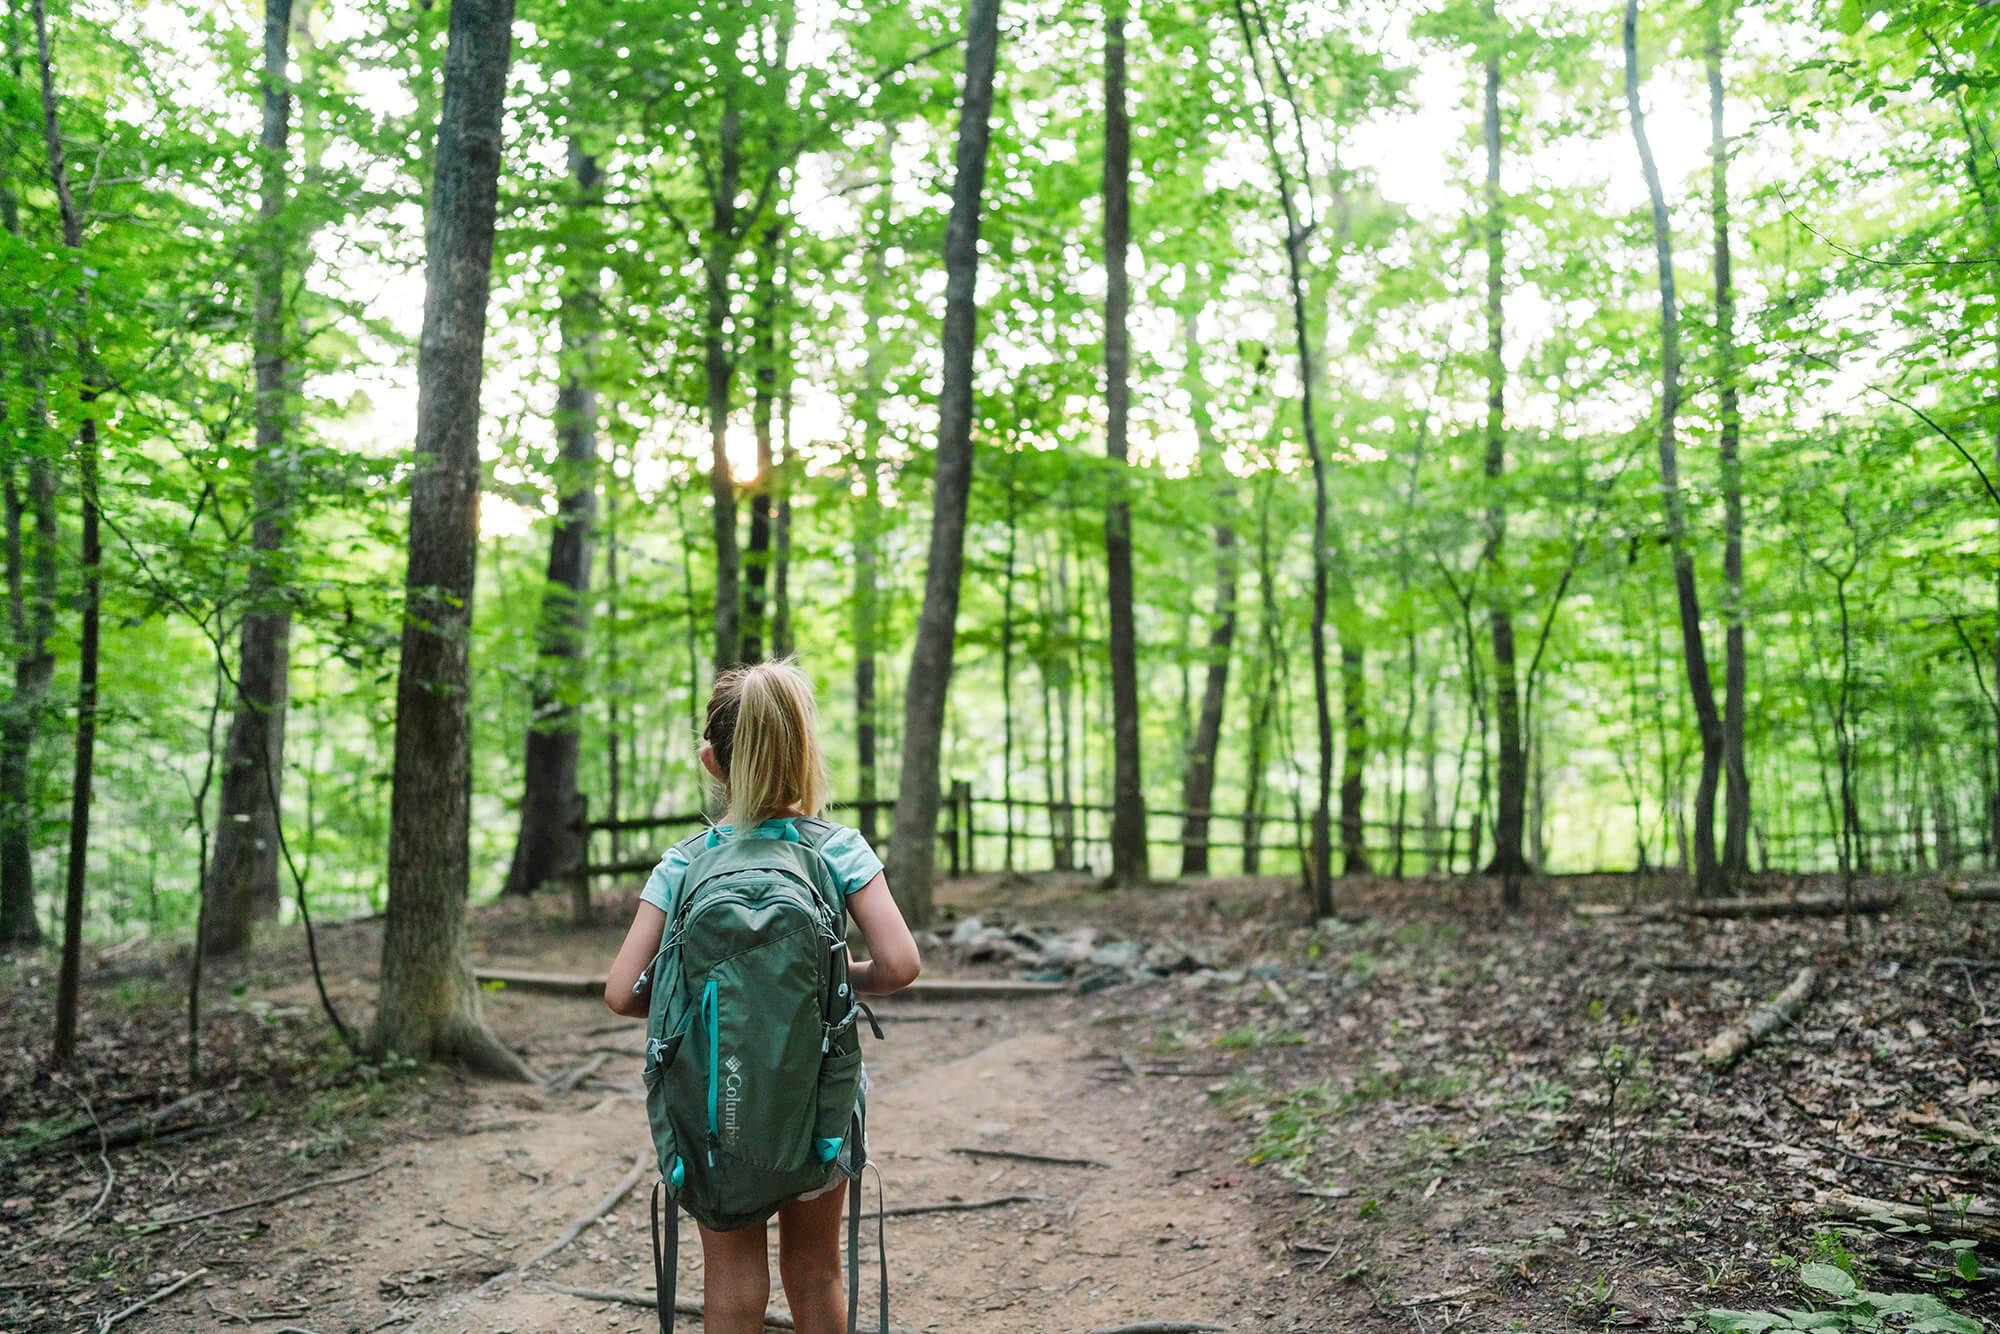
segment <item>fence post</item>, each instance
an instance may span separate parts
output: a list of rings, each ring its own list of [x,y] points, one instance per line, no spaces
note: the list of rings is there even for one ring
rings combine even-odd
[[[959,834],[960,824],[956,785],[954,782],[943,805],[949,822],[944,832],[948,843],[948,874],[955,879],[961,875],[961,864]]]
[[[576,794],[573,819],[581,834],[577,847],[576,860],[568,870],[566,877],[569,881],[573,927],[589,926],[592,918],[589,881],[587,871],[591,833],[587,818],[587,796],[580,789]]]
[[[963,832],[964,845],[963,862],[963,874],[967,876],[976,875],[975,836],[970,784],[965,780],[958,780],[954,782],[954,798],[960,809],[959,825]]]

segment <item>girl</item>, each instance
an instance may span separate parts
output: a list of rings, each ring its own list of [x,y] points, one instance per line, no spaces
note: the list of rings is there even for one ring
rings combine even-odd
[[[729,670],[718,677],[707,710],[699,761],[724,792],[727,822],[716,827],[721,838],[785,838],[789,819],[818,815],[828,801],[828,786],[810,681],[789,659]],[[847,1334],[846,1315],[840,1272],[840,1230],[846,1197],[837,1174],[825,1187],[794,1198],[779,1210],[779,1272],[799,1334]],[[858,832],[843,826],[822,843],[821,850],[871,956],[850,965],[850,984],[861,993],[884,995],[906,988],[920,972],[919,952],[887,885],[881,862]],[[760,1334],[770,1292],[766,1224],[761,1222],[723,1233],[698,1225],[703,1249],[704,1327],[708,1334]],[[650,996],[632,989],[661,944],[668,905],[690,863],[677,847],[652,871],[630,930],[609,972],[605,1000],[614,1013],[644,1019]]]

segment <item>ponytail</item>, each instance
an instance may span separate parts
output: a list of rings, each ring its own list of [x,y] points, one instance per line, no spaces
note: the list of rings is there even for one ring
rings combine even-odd
[[[718,767],[724,773],[725,821],[745,833],[764,820],[793,811],[816,816],[829,801],[829,785],[824,757],[818,740],[816,707],[810,681],[789,657],[732,669],[717,678],[708,709],[704,736],[714,749]]]

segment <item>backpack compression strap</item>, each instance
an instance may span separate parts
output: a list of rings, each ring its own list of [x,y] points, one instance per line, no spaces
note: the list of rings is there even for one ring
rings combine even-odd
[[[652,1196],[652,1236],[658,1316],[662,1334],[670,1334],[674,1323],[676,1302],[679,1204],[667,1190],[666,1182],[662,1179],[655,1184]],[[664,1251],[662,1244],[661,1217],[663,1196],[665,1197],[666,1217]]]
[[[865,1094],[857,1102],[852,1124],[853,1138],[858,1165],[849,1183],[848,1220],[848,1296],[847,1327],[851,1334],[857,1329],[859,1266],[859,1232],[862,1198],[862,1174],[869,1165],[866,1149],[865,1124]],[[889,1298],[886,1256],[886,1201],[878,1166],[877,1248],[879,1271],[879,1334],[889,1334]]]

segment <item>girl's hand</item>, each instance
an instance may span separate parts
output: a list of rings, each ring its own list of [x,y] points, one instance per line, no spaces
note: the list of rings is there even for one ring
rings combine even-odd
[[[641,901],[628,934],[609,970],[604,997],[609,1009],[622,1016],[644,1019],[648,1015],[651,981],[649,976],[645,989],[635,992],[633,988],[658,951],[666,923],[665,913],[650,903]]]
[[[884,996],[907,988],[919,976],[921,965],[918,948],[887,885],[886,876],[879,873],[866,885],[847,897],[846,906],[854,922],[860,927],[871,957],[867,960],[850,962],[849,981],[857,992]]]

